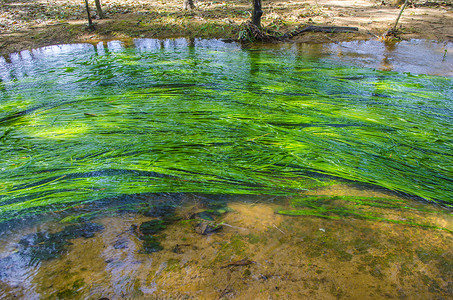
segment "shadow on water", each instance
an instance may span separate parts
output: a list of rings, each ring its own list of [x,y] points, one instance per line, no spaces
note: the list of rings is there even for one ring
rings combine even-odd
[[[316,45],[260,45],[260,49],[248,49],[214,40],[184,39],[166,40],[140,39],[86,44],[52,46],[13,54],[0,60],[0,298],[98,299],[103,298],[165,299],[169,298],[236,299],[306,299],[447,298],[453,293],[452,184],[451,174],[453,90],[451,77],[453,45],[419,41],[385,44],[374,41]]]

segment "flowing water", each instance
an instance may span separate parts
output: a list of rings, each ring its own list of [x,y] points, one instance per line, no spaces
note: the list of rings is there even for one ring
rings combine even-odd
[[[250,298],[251,294],[261,298],[348,298],[447,297],[453,292],[452,209],[453,201],[453,108],[453,45],[416,41],[387,45],[377,42],[360,42],[325,45],[286,45],[246,48],[218,41],[137,39],[132,41],[54,46],[16,53],[0,60],[0,297],[81,299],[118,298]]]

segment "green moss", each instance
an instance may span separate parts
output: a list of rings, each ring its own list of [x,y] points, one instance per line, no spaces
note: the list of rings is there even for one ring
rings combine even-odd
[[[339,260],[344,261],[350,261],[353,257],[353,255],[343,250],[338,249],[336,252],[336,256]]]
[[[79,279],[75,281],[72,286],[73,288],[73,289],[77,290],[81,288],[81,287],[85,285],[85,283],[83,279]]]
[[[336,236],[335,237],[323,232],[317,232],[311,236],[304,237],[304,245],[306,245],[306,252],[307,256],[312,257],[319,257],[325,255],[329,255],[338,260],[343,261],[349,261],[352,259],[353,255],[348,252],[348,244],[344,242]]]
[[[55,296],[56,296],[57,299],[69,299],[75,297],[78,293],[78,292],[72,289],[64,289],[64,290],[57,292]]]
[[[149,236],[144,236],[140,238],[143,240],[143,253],[149,254],[163,250],[163,248],[160,243],[159,238],[156,238],[158,237],[147,235]]]
[[[382,279],[384,278],[384,274],[381,269],[379,265],[375,266],[375,267],[370,269],[369,273],[373,276],[377,278]]]
[[[367,253],[370,248],[374,248],[377,246],[378,242],[379,241],[370,240],[362,238],[357,238],[353,240],[352,240],[351,244],[352,244],[356,253],[362,254]]]
[[[213,260],[212,263],[217,263],[221,262],[222,263],[230,261],[230,260],[233,256],[236,257],[242,256],[245,252],[247,248],[242,236],[236,235],[229,240],[230,241],[223,242],[222,241],[221,246],[216,256]]]
[[[85,283],[83,279],[78,279],[72,283],[72,287],[71,288],[67,288],[57,292],[48,298],[49,300],[52,299],[73,299],[78,297],[76,296],[80,293],[80,289],[85,285]]]
[[[48,260],[60,257],[67,250],[67,246],[72,244],[71,240],[79,237],[89,238],[93,237],[96,232],[103,230],[104,226],[94,223],[85,223],[81,224],[76,224],[67,226],[61,231],[54,233],[49,233],[45,231],[28,235],[22,238],[19,242],[20,248],[19,253],[29,259],[33,262],[43,260]]]
[[[166,270],[169,271],[177,271],[181,269],[180,264],[181,260],[180,259],[176,259],[172,258],[167,261],[167,265]]]
[[[143,222],[140,226],[139,228],[141,233],[145,235],[151,235],[159,233],[166,228],[165,221],[161,220],[150,220],[152,221]]]
[[[257,244],[261,242],[262,242],[263,239],[264,238],[257,235],[251,233],[245,236],[247,237],[249,243],[253,244]]]
[[[232,251],[234,254],[238,255],[242,254],[245,250],[246,249],[246,245],[242,237],[238,235],[234,236],[233,236],[229,242],[222,247],[222,250]]]
[[[245,269],[243,273],[243,277],[248,277],[253,273],[251,273],[250,269]]]
[[[330,289],[330,293],[338,299],[342,299],[345,294],[345,293],[341,288],[341,287],[335,285],[331,285]]]
[[[451,276],[453,275],[453,259],[451,255],[447,255],[450,250],[438,248],[419,248],[415,250],[417,256],[423,263],[428,264],[435,264],[437,269],[444,275]]]
[[[400,274],[404,276],[411,276],[413,275],[413,271],[412,271],[416,266],[412,264],[405,263],[401,263],[400,266],[399,271],[400,269]]]

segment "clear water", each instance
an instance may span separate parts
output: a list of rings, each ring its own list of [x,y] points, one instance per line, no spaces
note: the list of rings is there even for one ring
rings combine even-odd
[[[448,77],[394,73],[341,65],[330,59],[313,58],[288,49],[242,49],[236,45],[213,41],[189,41],[181,40],[135,40],[135,48],[124,49],[119,42],[109,42],[107,46],[85,44],[56,46],[15,54],[0,63],[1,88],[0,97],[0,181],[1,221],[52,209],[59,210],[81,203],[139,193],[172,192],[196,192],[214,194],[296,194],[319,183],[323,187],[325,175],[368,183],[450,205],[453,194],[452,138],[453,80]]]
[[[453,79],[448,66],[452,64],[451,44],[427,44],[419,41],[397,44],[393,50],[378,42],[325,45],[278,45],[250,49],[218,41],[140,39],[131,41],[53,46],[14,54],[0,60],[0,297],[69,299],[194,297],[199,299],[260,297],[265,298],[343,298],[354,299],[396,297],[448,297],[452,290],[453,249],[451,208],[453,196]],[[223,230],[200,236],[201,212],[214,214],[211,221]],[[150,238],[140,230],[144,223],[158,219],[166,224]],[[152,254],[143,252],[155,241],[159,245]],[[166,217],[167,204],[177,211]],[[419,63],[424,56],[428,64]]]

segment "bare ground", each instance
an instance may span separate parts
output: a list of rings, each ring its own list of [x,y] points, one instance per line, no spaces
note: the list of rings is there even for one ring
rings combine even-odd
[[[251,4],[249,0],[220,0],[198,1],[194,10],[188,11],[182,10],[182,0],[105,0],[101,1],[106,16],[104,20],[95,19],[96,30],[89,30],[86,24],[86,12],[84,8],[84,1],[58,0],[0,0],[0,54],[5,54],[20,50],[53,44],[106,40],[107,39],[126,39],[136,37],[153,37],[157,38],[186,36],[191,37],[237,39],[242,24],[250,19]],[[352,26],[360,28],[358,33],[327,34],[323,33],[307,33],[295,37],[291,41],[304,42],[322,42],[377,38],[393,26],[399,11],[398,7],[371,0],[282,0],[268,1],[264,0],[263,5],[264,14],[262,19],[264,27],[282,32],[286,32],[305,24],[337,26]],[[416,38],[443,41],[453,41],[453,9],[451,1],[428,5],[413,5],[406,8],[399,23],[400,37],[404,39]],[[96,19],[96,14],[93,3],[92,14]]]

